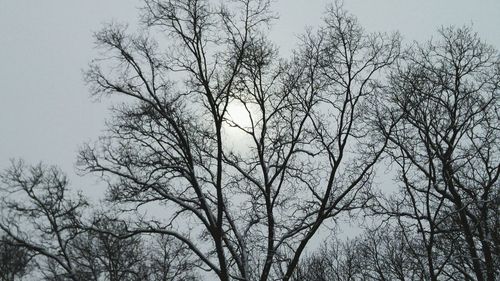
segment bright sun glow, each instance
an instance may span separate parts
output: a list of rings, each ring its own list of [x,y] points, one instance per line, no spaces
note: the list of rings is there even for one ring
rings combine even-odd
[[[226,114],[226,118],[228,121],[223,126],[223,133],[226,139],[226,144],[236,151],[244,152],[250,147],[252,146],[252,138],[246,133],[239,128],[237,128],[234,124],[246,130],[251,130],[252,124],[252,119],[253,119],[254,126],[258,119],[257,110],[251,106],[247,109],[241,102],[233,101],[228,106]],[[251,118],[250,118],[248,110],[250,110]]]
[[[227,110],[227,118],[230,122],[242,127],[247,128],[252,126],[252,120],[249,115],[249,113],[247,109],[242,103],[238,102],[233,102],[228,105]],[[251,109],[250,108],[253,119],[255,117]],[[257,120],[253,120],[254,122]]]

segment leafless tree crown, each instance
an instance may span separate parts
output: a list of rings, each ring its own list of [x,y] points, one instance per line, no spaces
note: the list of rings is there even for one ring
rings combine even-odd
[[[108,185],[105,203],[113,206],[114,214],[96,211],[81,194],[70,195],[66,177],[57,169],[41,165],[32,167],[16,161],[1,177],[6,195],[1,206],[0,230],[17,246],[28,251],[47,280],[197,280],[199,272],[222,281],[237,280],[495,280],[499,275],[499,107],[500,66],[498,52],[467,28],[443,28],[437,40],[403,49],[398,34],[368,33],[338,3],[327,8],[322,26],[304,33],[291,57],[283,59],[268,34],[271,22],[276,19],[269,0],[237,0],[214,2],[206,0],[145,0],[141,13],[141,30],[134,35],[125,25],[109,24],[94,35],[101,54],[90,65],[84,77],[96,99],[107,97],[117,100],[105,132],[95,143],[82,146],[77,159],[80,171],[99,175]],[[316,253],[306,253],[320,230],[358,211],[386,222],[352,241],[333,239]],[[400,190],[395,195],[379,194],[373,185],[374,172],[383,157],[392,163]]]

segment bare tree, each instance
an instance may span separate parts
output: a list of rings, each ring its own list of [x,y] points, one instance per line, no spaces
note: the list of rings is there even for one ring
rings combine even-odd
[[[401,57],[399,36],[365,32],[358,22],[338,4],[328,8],[321,28],[305,32],[290,59],[282,58],[266,34],[275,15],[270,11],[270,0],[226,0],[217,5],[208,0],[145,0],[140,35],[129,34],[125,26],[112,23],[94,35],[103,55],[92,63],[85,77],[95,97],[119,96],[122,103],[115,106],[105,134],[95,145],[85,145],[79,153],[79,167],[86,172],[98,174],[108,183],[107,202],[119,207],[119,216],[97,214],[89,221],[84,213],[89,203],[80,195],[70,196],[67,178],[59,169],[42,165],[28,166],[19,160],[1,174],[0,218],[2,279],[11,280],[22,275],[29,260],[36,266],[35,276],[49,280],[155,280],[198,280],[202,270],[222,281],[279,280],[462,280],[493,281],[500,277],[500,155],[499,130],[500,56],[497,50],[481,41],[469,28],[442,28],[438,40],[412,46]],[[334,238],[310,256],[305,251],[319,231],[354,211],[367,209],[386,220],[385,224],[352,240],[342,241]],[[397,171],[398,193],[380,197],[371,189],[375,165],[386,155]],[[12,259],[5,260],[6,251],[13,251]]]
[[[172,237],[184,244],[202,263],[204,269],[212,272],[221,280],[290,280],[307,245],[325,222],[330,221],[344,213],[364,206],[369,198],[363,196],[370,187],[373,169],[387,142],[370,142],[363,108],[374,100],[376,82],[385,68],[395,61],[399,54],[399,39],[381,34],[366,34],[354,18],[339,7],[331,7],[320,31],[306,34],[299,49],[289,61],[282,60],[266,35],[267,23],[273,18],[268,0],[223,1],[219,7],[203,0],[187,0],[171,1],[147,0],[143,12],[144,29],[139,36],[128,35],[122,25],[111,25],[96,34],[97,43],[104,51],[103,58],[91,65],[86,77],[97,97],[111,95],[128,97],[126,102],[114,108],[114,117],[109,123],[108,134],[95,146],[88,145],[81,150],[79,162],[82,169],[102,175],[109,183],[109,199],[122,204],[123,208],[140,212],[149,206],[164,206],[165,211],[161,219],[140,215],[135,227],[128,230],[132,234],[159,234]],[[244,135],[249,148],[235,147],[225,132],[227,128],[234,128]],[[229,114],[227,110],[239,104],[250,121],[244,123]],[[167,46],[162,46],[163,41],[152,37],[166,34]]]
[[[396,226],[384,225],[372,230],[368,229],[358,236],[343,241],[333,237],[328,238],[324,245],[302,260],[294,280],[316,281],[339,280],[372,280],[376,281],[397,280],[403,281],[408,280],[427,280],[427,268],[421,266],[419,254],[413,252],[418,246],[418,241],[409,240]]]
[[[28,262],[34,266],[29,266],[29,278],[57,281],[69,280],[88,281],[94,280],[125,281],[154,281],[197,280],[196,271],[197,263],[193,261],[192,256],[183,244],[168,237],[161,237],[151,240],[148,236],[131,235],[128,231],[129,223],[109,214],[111,210],[104,212],[92,211],[90,218],[86,218],[85,211],[89,211],[87,202],[81,196],[73,197],[69,196],[69,187],[66,178],[59,169],[43,165],[27,166],[21,161],[13,163],[12,167],[2,173],[2,197],[0,229],[5,234],[0,241],[0,280],[16,280],[27,273]]]
[[[141,236],[137,236],[120,238],[125,232],[127,228],[127,222],[108,215],[97,213],[93,215],[91,226],[87,226],[81,225],[80,228],[87,230],[77,237],[72,248],[72,255],[77,261],[81,272],[86,272],[88,276],[86,280],[132,281],[147,280],[147,260],[149,255],[146,251],[146,247]]]
[[[34,166],[27,166],[21,161],[13,162],[12,166],[1,174],[3,196],[0,207],[1,214],[0,219],[0,230],[18,247],[22,247],[40,258],[34,259],[38,267],[48,267],[50,271],[43,271],[49,274],[48,278],[52,278],[68,280],[80,280],[76,271],[69,249],[72,242],[79,232],[77,221],[81,210],[87,203],[81,196],[71,197],[68,190],[68,181],[59,169],[45,166],[41,164]]]
[[[294,274],[292,280],[303,281],[327,281],[331,280],[346,281],[351,281],[358,280],[362,276],[363,264],[359,263],[362,259],[358,249],[358,243],[355,239],[343,241],[340,240],[335,237],[330,237],[322,246],[311,254],[304,257],[301,261],[296,272]]]
[[[193,255],[185,245],[172,237],[160,235],[156,237],[149,235],[134,235],[129,233],[130,223],[126,221],[118,219],[114,216],[100,214],[95,216],[91,226],[81,226],[89,231],[75,245],[76,250],[75,257],[84,257],[82,266],[93,272],[96,280],[162,281],[194,281],[198,280],[197,269],[200,264],[193,259]]]
[[[5,236],[0,236],[0,281],[11,281],[20,280],[24,276],[30,271],[29,264],[31,257],[30,253],[24,248],[20,247],[13,241],[9,237]]]
[[[193,281],[200,280],[196,272],[199,263],[195,262],[193,258],[193,255],[183,243],[170,236],[164,236],[160,235],[150,243],[148,253],[147,264],[149,273],[148,276],[148,280],[155,281]]]
[[[402,233],[398,227],[390,226],[382,226],[373,230],[367,230],[360,236],[357,244],[359,265],[362,269],[362,275],[364,280],[398,280],[402,281],[407,280],[426,280],[426,268],[421,266],[420,260],[420,256],[413,251],[419,247],[419,240]]]
[[[499,127],[500,60],[498,51],[483,42],[468,28],[442,28],[438,40],[411,48],[402,63],[390,78],[390,87],[386,89],[385,107],[380,110],[379,129],[390,139],[389,152],[399,173],[398,180],[402,188],[401,195],[391,199],[383,212],[397,218],[397,222],[406,235],[417,233],[419,243],[424,246],[422,263],[426,266],[429,280],[448,278],[452,280],[497,280],[500,274],[499,229],[499,176],[500,172]],[[387,132],[387,124],[391,124],[392,133]]]

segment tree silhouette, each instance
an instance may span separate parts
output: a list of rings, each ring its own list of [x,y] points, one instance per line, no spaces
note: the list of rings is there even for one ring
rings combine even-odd
[[[77,156],[80,172],[98,175],[108,186],[105,198],[93,205],[80,193],[72,193],[67,178],[59,169],[41,164],[32,166],[16,161],[0,175],[0,243],[0,278],[11,281],[24,275],[45,280],[173,281],[178,280],[302,280],[460,280],[495,281],[500,275],[499,123],[500,55],[496,49],[484,43],[470,28],[442,28],[437,39],[403,48],[398,34],[368,33],[338,2],[327,8],[322,26],[304,32],[295,51],[287,58],[281,57],[268,32],[275,17],[269,0],[222,0],[218,5],[208,0],[144,0],[139,33],[129,32],[126,25],[110,24],[94,35],[100,52],[84,75],[95,99],[110,97],[116,102],[104,133],[96,142],[84,145]],[[318,250],[311,249],[319,233],[358,213],[382,222],[368,226],[360,236],[343,240],[333,234]],[[399,191],[391,193],[374,189],[374,172],[386,162],[395,173]]]
[[[386,145],[385,140],[373,142],[369,137],[363,108],[374,100],[376,81],[382,71],[399,56],[399,39],[381,34],[366,34],[354,18],[338,7],[331,7],[321,31],[306,34],[299,49],[290,60],[282,60],[267,37],[265,30],[273,15],[269,10],[270,2],[266,0],[225,1],[221,6],[212,5],[209,1],[184,0],[180,1],[147,1],[142,18],[146,32],[136,36],[127,34],[124,27],[114,24],[95,34],[97,43],[104,51],[105,60],[98,59],[90,68],[86,76],[95,96],[125,96],[128,100],[114,109],[114,117],[109,124],[108,132],[97,145],[83,148],[78,159],[83,170],[100,174],[109,182],[109,198],[130,210],[157,204],[166,206],[163,219],[141,216],[133,233],[154,233],[174,237],[182,243],[203,262],[204,269],[212,271],[221,280],[259,280],[290,279],[307,245],[324,223],[346,212],[363,206],[368,199],[362,196],[370,186],[373,167]],[[224,133],[229,126],[245,135],[247,147],[235,147]],[[228,114],[228,108],[236,104],[241,105],[249,119],[249,124],[243,124]],[[159,37],[166,36],[166,46]]]
[[[27,166],[22,161],[12,162],[12,166],[0,175],[6,196],[2,198],[0,209],[2,213],[0,224],[0,229],[14,242],[17,247],[21,247],[36,255],[42,256],[50,262],[51,274],[54,278],[58,276],[65,276],[66,280],[79,280],[70,253],[71,244],[80,231],[77,220],[83,207],[87,204],[82,196],[73,197],[69,194],[67,178],[58,168],[43,165]],[[37,262],[42,260],[37,258]],[[41,263],[36,263],[40,267]]]
[[[441,28],[439,39],[410,49],[402,62],[390,77],[390,87],[386,89],[386,106],[380,110],[380,118],[387,124],[394,122],[389,133],[381,121],[379,128],[390,140],[388,152],[398,171],[398,181],[402,189],[400,196],[391,198],[382,212],[395,217],[405,234],[418,233],[415,238],[422,247],[421,261],[427,268],[426,280],[438,280],[440,275],[447,275],[454,280],[495,280],[499,273],[499,181],[499,112],[500,61],[498,51],[483,42],[468,28],[452,28]]]
[[[0,239],[0,281],[11,281],[18,280],[29,272],[29,263],[31,259],[30,253],[25,249],[16,245],[17,244],[8,237],[4,235]]]

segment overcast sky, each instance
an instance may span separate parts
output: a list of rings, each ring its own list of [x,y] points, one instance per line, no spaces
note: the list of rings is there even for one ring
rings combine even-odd
[[[30,162],[42,161],[59,166],[68,173],[78,188],[87,189],[88,181],[77,178],[74,173],[74,165],[78,148],[82,143],[96,139],[103,127],[104,120],[108,115],[106,105],[92,102],[82,79],[82,71],[95,54],[92,36],[104,23],[112,21],[137,23],[137,9],[142,3],[138,0],[0,0],[0,169],[7,167],[9,158],[23,158]],[[500,1],[414,0],[345,0],[345,7],[358,17],[362,25],[369,31],[400,31],[407,43],[416,40],[422,41],[431,37],[440,26],[472,24],[474,29],[490,44],[500,48]],[[274,5],[281,18],[276,23],[271,36],[285,54],[295,46],[297,36],[303,31],[305,26],[316,26],[320,23],[324,8],[329,1],[319,0],[278,0]]]

